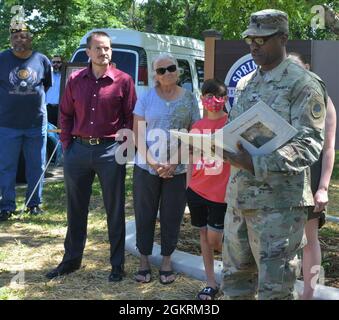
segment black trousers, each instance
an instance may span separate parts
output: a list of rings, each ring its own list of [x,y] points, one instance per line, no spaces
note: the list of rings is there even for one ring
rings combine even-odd
[[[58,127],[58,119],[59,105],[55,104],[47,104],[47,111],[48,121],[57,127]]]
[[[126,170],[125,165],[121,165],[116,162],[115,153],[119,143],[105,143],[93,146],[87,145],[74,141],[70,147],[65,151],[64,158],[64,175],[67,198],[67,216],[68,226],[66,238],[64,243],[65,251],[63,262],[74,262],[74,260],[81,260],[87,236],[87,223],[90,197],[92,192],[92,184],[96,173],[100,182],[107,218],[108,232],[110,244],[110,261],[113,266],[124,266],[125,230],[125,180]]]
[[[179,236],[180,226],[184,212],[186,203],[186,173],[177,175],[169,179],[163,179],[156,175],[152,175],[147,171],[142,169],[135,165],[133,176],[133,192],[136,228],[136,245],[140,253],[144,255],[152,255],[156,219],[159,206],[160,205],[161,246],[161,255],[166,256],[170,256],[176,248]]]

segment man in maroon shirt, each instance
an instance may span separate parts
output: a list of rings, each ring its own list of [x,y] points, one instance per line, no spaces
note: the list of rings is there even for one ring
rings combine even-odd
[[[118,145],[116,138],[120,129],[132,129],[133,111],[136,100],[136,95],[133,81],[130,76],[114,67],[111,63],[112,50],[109,36],[103,32],[93,32],[87,39],[87,47],[86,52],[91,61],[89,67],[73,73],[68,81],[60,106],[60,113],[61,139],[64,151],[64,175],[67,197],[67,217],[68,227],[65,242],[65,253],[62,261],[57,268],[45,275],[50,279],[72,272],[80,268],[84,248],[86,240],[88,209],[92,185],[96,173],[101,185],[104,203],[106,211],[110,246],[110,260],[112,267],[109,281],[121,281],[124,274],[125,218],[124,206],[125,202],[125,166],[116,162],[116,153]]]

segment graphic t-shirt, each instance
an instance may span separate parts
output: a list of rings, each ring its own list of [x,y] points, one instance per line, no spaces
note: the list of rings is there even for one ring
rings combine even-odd
[[[225,203],[226,193],[226,189],[230,173],[230,164],[214,158],[203,158],[198,161],[198,163],[193,165],[192,176],[189,185],[191,189],[202,197],[211,201],[221,203]],[[225,116],[219,119],[213,120],[206,118],[200,120],[193,124],[191,131],[198,133],[197,129],[202,133],[214,133],[216,129],[220,129],[227,123],[228,117],[226,114]],[[206,132],[209,128],[210,131]]]
[[[33,52],[31,56],[26,59],[21,59],[15,56],[10,49],[0,52],[0,127],[6,127],[11,128],[24,129],[40,127],[46,124],[47,120],[47,116],[45,101],[45,88],[52,86],[51,65],[47,57],[37,52]]]

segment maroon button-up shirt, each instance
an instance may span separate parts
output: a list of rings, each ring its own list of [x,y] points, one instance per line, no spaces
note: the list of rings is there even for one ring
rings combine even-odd
[[[93,75],[91,65],[88,68],[77,71],[71,74],[61,101],[60,108],[60,120],[61,132],[60,137],[64,151],[68,147],[72,140],[73,135],[86,138],[94,138],[115,137],[118,130],[124,128],[132,129],[133,125],[133,112],[136,100],[136,94],[133,80],[129,75],[111,66],[107,70],[103,76],[98,79]]]

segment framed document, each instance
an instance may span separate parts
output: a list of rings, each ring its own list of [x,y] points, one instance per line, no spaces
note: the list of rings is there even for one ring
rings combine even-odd
[[[224,149],[230,152],[237,152],[237,142],[241,142],[245,149],[252,155],[260,155],[269,154],[280,147],[296,135],[299,132],[263,101],[260,101],[232,121],[220,129],[216,130],[214,134],[198,134],[169,130],[172,135],[181,139],[184,143],[189,144],[196,148],[203,150],[204,152],[208,152],[213,144],[220,150]],[[220,156],[222,160],[222,154]]]

